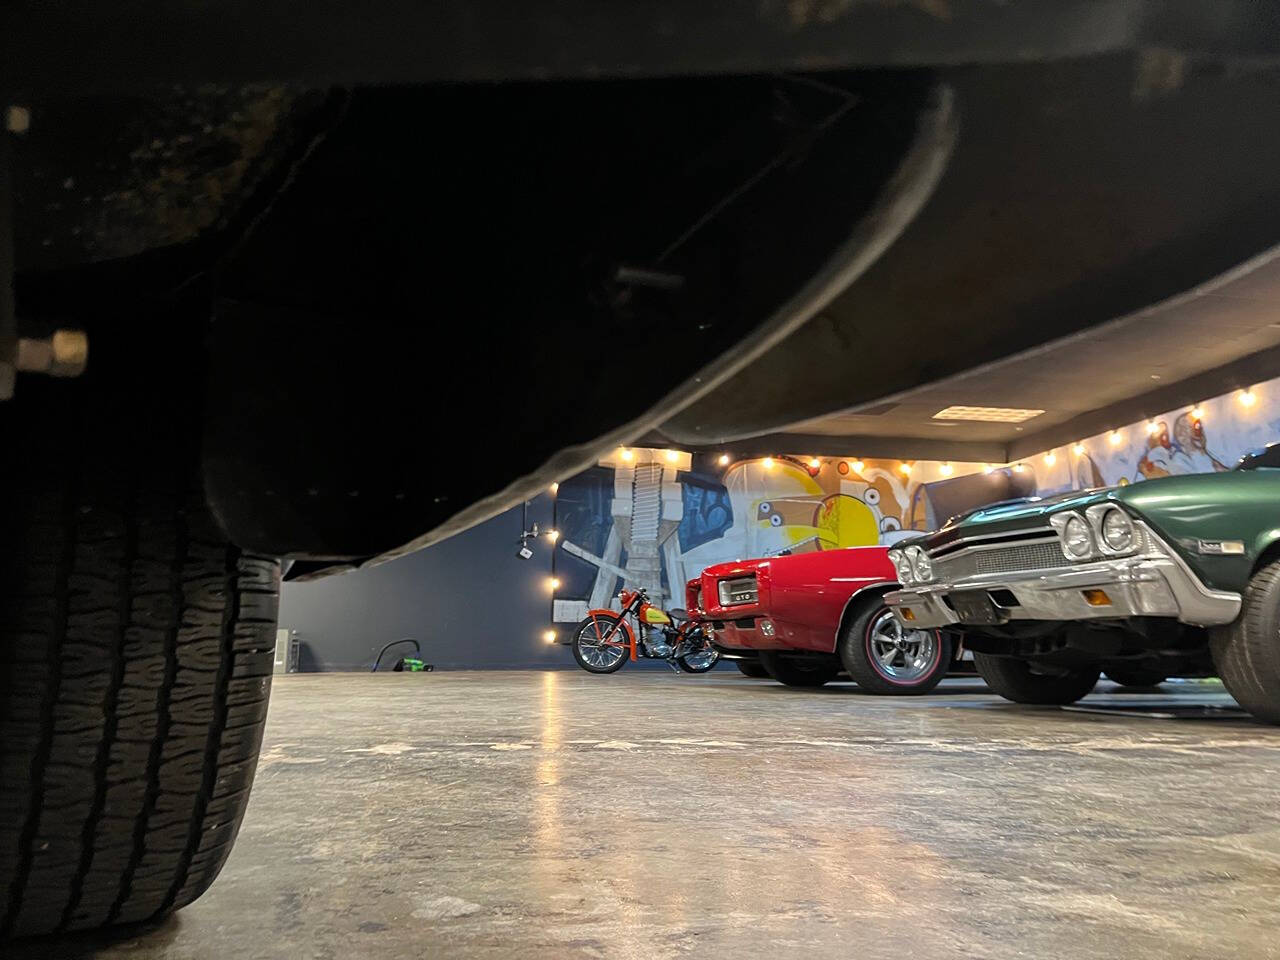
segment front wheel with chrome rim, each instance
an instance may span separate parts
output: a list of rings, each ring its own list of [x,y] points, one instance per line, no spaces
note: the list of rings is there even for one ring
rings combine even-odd
[[[871,693],[894,695],[919,695],[932,690],[946,674],[952,657],[952,644],[949,636],[935,629],[909,629],[902,626],[877,596],[866,602],[846,620],[839,639],[838,648],[845,669],[859,686]]]
[[[585,671],[596,674],[607,674],[615,672],[625,664],[629,655],[629,638],[621,618],[617,616],[594,615],[586,618],[575,627],[572,637],[572,649],[575,660]]]
[[[701,627],[692,627],[679,646],[684,649],[676,658],[676,662],[681,670],[688,673],[697,674],[708,672],[715,667],[721,655],[712,645]]]
[[[684,672],[698,674],[707,672],[714,668],[719,660],[719,653],[708,644],[705,648],[677,658],[678,665]]]

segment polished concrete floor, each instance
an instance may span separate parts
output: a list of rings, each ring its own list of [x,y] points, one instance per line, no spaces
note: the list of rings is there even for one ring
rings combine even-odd
[[[927,699],[875,698],[844,684],[803,692],[721,671],[706,677],[625,671],[609,678],[568,672],[289,676],[277,683],[255,792],[237,847],[220,879],[204,898],[155,930],[30,945],[19,953],[127,958],[555,958],[957,958],[1247,958],[1280,956],[1280,731],[1241,718],[1217,685],[1168,685],[1158,694],[1121,695],[1104,685],[1084,703],[1113,713],[1021,708],[989,696],[977,681],[950,681]]]

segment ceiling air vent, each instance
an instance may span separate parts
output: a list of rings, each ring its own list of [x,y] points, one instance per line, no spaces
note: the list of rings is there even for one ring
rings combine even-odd
[[[935,420],[957,420],[991,422],[1016,423],[1024,422],[1044,413],[1043,409],[1028,409],[978,406],[952,405],[932,415]]]

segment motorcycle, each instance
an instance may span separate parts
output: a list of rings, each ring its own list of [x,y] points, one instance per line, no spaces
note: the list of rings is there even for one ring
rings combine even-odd
[[[684,610],[666,612],[651,604],[643,588],[632,591],[623,590],[619,596],[622,607],[620,612],[609,609],[594,609],[574,628],[571,644],[576,661],[587,673],[602,674],[617,672],[626,662],[643,658],[662,659],[675,669],[691,673],[706,673],[718,663],[719,655],[702,625],[687,619]]]

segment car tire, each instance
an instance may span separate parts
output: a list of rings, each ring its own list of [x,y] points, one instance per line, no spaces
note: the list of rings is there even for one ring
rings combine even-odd
[[[761,651],[759,655],[761,663],[771,678],[785,685],[795,687],[818,687],[824,685],[837,677],[840,671],[839,663],[813,658],[785,656],[773,651]]]
[[[769,678],[769,673],[759,661],[737,660],[735,662],[738,669],[744,676],[755,679],[764,679]]]
[[[1026,661],[974,652],[976,669],[992,691],[1011,701],[1024,704],[1061,705],[1075,702],[1092,691],[1100,676],[1100,670],[1093,668],[1078,668],[1052,674],[1035,673]]]
[[[156,919],[198,898],[216,878],[235,840],[247,804],[263,732],[273,665],[279,570],[276,560],[248,555],[229,545],[206,508],[198,477],[198,432],[176,407],[128,384],[103,398],[83,382],[18,383],[18,399],[0,406],[0,435],[22,453],[0,468],[0,859],[0,938],[53,933]]]
[[[1168,677],[1164,672],[1156,670],[1144,670],[1136,668],[1119,668],[1115,669],[1107,669],[1104,676],[1121,687],[1136,688],[1149,688],[1157,686],[1165,681]]]
[[[1280,560],[1259,569],[1252,577],[1245,591],[1241,614],[1231,624],[1210,628],[1210,645],[1213,661],[1224,686],[1242,707],[1258,718],[1270,723],[1280,723],[1280,628]]]
[[[912,631],[921,636],[916,649],[926,651],[927,655],[920,668],[914,670],[905,661],[900,673],[895,675],[900,668],[880,664],[873,649],[883,627],[897,625],[889,608],[877,597],[862,603],[860,611],[848,619],[839,639],[838,652],[845,669],[858,686],[872,693],[884,695],[922,695],[934,689],[946,675],[952,658],[951,637],[938,630]],[[908,632],[898,630],[899,640]]]

